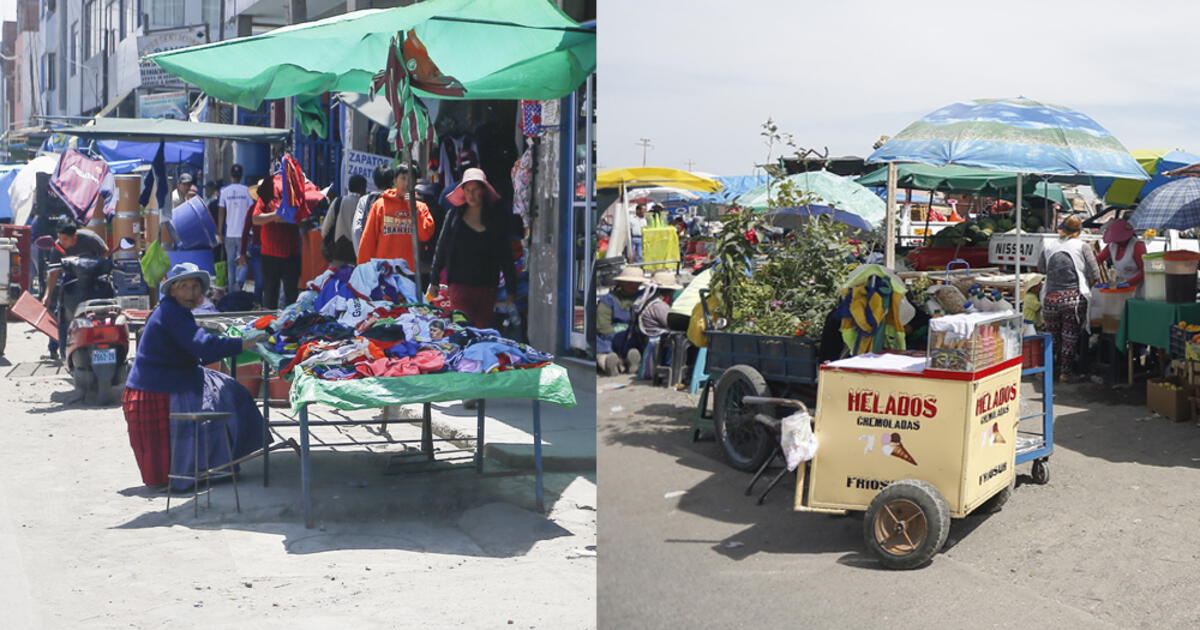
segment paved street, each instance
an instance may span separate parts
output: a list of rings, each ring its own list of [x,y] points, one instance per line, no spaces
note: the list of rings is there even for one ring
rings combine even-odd
[[[560,424],[574,410],[547,411],[548,455],[569,451],[547,477],[547,517],[534,512],[532,474],[478,478],[470,466],[437,474],[409,474],[401,446],[348,447],[314,453],[316,529],[305,530],[299,508],[297,457],[287,449],[272,454],[270,487],[263,489],[261,459],[245,465],[239,487],[242,511],[236,513],[232,486],[218,484],[195,518],[191,498],[174,498],[168,515],[165,495],[141,487],[120,407],[86,408],[74,403],[69,380],[48,370],[21,370],[34,375],[1,379],[0,416],[5,438],[0,441],[0,604],[6,629],[213,627],[293,628],[498,627],[533,628],[590,628],[595,624],[595,475],[570,466],[589,456],[579,426]],[[507,457],[487,459],[488,470],[504,472],[522,464],[521,443],[529,437],[519,423],[507,427],[502,417],[520,414],[499,404],[488,423],[496,454],[512,450]],[[376,426],[320,427],[313,443],[416,438],[417,427],[390,424],[385,435]],[[0,374],[9,374],[15,364],[33,362],[46,346],[43,337],[14,322]],[[466,414],[451,405],[440,405],[437,418],[444,431]],[[453,467],[454,445],[445,445],[436,467]],[[376,411],[347,412],[351,418],[371,418]],[[334,412],[316,409],[313,417],[331,416]]]
[[[1200,484],[1200,428],[1192,423],[1175,423],[1146,411],[1141,390],[1115,390],[1086,385],[1058,389],[1055,452],[1048,486],[1029,484],[1029,463],[1018,467],[1020,485],[1008,505],[995,515],[954,520],[946,550],[924,569],[904,572],[882,571],[862,546],[861,519],[791,512],[794,483],[789,477],[759,506],[742,492],[751,475],[726,467],[713,440],[689,441],[697,397],[615,377],[598,381],[600,469],[599,605],[601,628],[760,627],[848,628],[869,627],[908,628],[1194,628],[1200,626],[1200,603],[1194,596],[1200,541],[1195,532],[1200,513],[1195,490]]]

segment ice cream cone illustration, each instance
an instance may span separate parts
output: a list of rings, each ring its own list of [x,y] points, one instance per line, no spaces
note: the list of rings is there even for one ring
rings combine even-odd
[[[1006,443],[1006,441],[1001,434],[998,427],[998,423],[993,423],[991,433],[991,443],[994,444],[998,443],[1002,444]]]
[[[885,436],[884,441],[886,445],[884,451],[890,455],[901,459],[915,466],[917,463],[901,442],[901,438],[899,433],[893,433],[889,436]]]

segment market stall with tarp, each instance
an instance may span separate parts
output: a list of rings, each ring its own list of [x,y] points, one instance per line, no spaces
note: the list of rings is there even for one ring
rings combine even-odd
[[[735,202],[740,206],[755,209],[765,209],[775,205],[774,196],[785,182],[791,185],[795,191],[802,194],[806,193],[815,197],[813,203],[828,206],[858,215],[873,225],[877,225],[885,218],[886,210],[885,205],[875,193],[851,179],[833,174],[826,171],[811,171],[794,174],[756,187],[737,197]]]
[[[391,109],[397,153],[408,153],[415,142],[431,142],[434,134],[423,99],[490,100],[553,100],[572,94],[595,68],[595,29],[579,26],[551,4],[540,0],[433,0],[402,7],[357,11],[325,19],[276,29],[263,34],[155,54],[149,59],[168,72],[196,86],[215,98],[253,109],[267,99],[318,95],[327,92],[384,92]],[[297,423],[269,423],[299,427],[302,439],[301,471],[306,523],[311,524],[308,404],[329,398],[304,399]],[[408,399],[412,389],[375,390],[355,400],[366,406],[388,406]],[[541,508],[542,484],[540,416],[534,411],[536,493]],[[464,381],[437,394],[440,400],[471,398],[474,394],[456,386],[481,386],[482,382]],[[293,401],[300,391],[313,392],[320,388],[293,388]],[[531,389],[509,388],[507,392],[531,394]],[[408,203],[415,205],[415,191],[410,186]],[[334,389],[331,397],[352,393]],[[414,230],[414,251],[419,249]],[[418,268],[415,282],[421,284]]]
[[[716,391],[726,390],[727,418],[744,424],[747,416],[780,432],[782,450],[797,473],[796,510],[839,514],[863,509],[865,543],[887,568],[912,568],[927,563],[945,542],[951,518],[1000,507],[1012,492],[1016,464],[1032,461],[1035,482],[1049,481],[1048,460],[1053,450],[1053,344],[1044,336],[1026,335],[1028,327],[1005,296],[987,292],[974,295],[978,282],[967,277],[961,288],[948,279],[942,287],[931,285],[927,274],[908,284],[892,275],[896,234],[896,195],[899,163],[966,166],[1015,173],[1016,223],[1021,219],[1026,174],[1108,175],[1146,178],[1126,150],[1092,119],[1066,108],[1021,98],[963,101],[938,109],[892,137],[867,158],[867,163],[887,163],[886,265],[874,270],[870,264],[859,268],[854,277],[876,274],[847,292],[833,317],[840,318],[852,358],[820,365],[811,357],[804,375],[817,384],[815,419],[800,405],[800,413],[784,419],[778,409],[794,404],[795,393],[786,395],[735,365],[726,368]],[[902,349],[915,344],[905,333],[903,307],[910,302],[929,309],[924,356],[880,352],[880,346]],[[1023,416],[1021,377],[1037,375],[1042,384],[1042,413]],[[1038,341],[1041,360],[1029,366],[1023,343]],[[1020,262],[1013,280],[1014,297],[1021,297]],[[770,356],[757,338],[759,361]],[[1040,419],[1037,429],[1021,421]],[[725,421],[716,419],[718,435]]]
[[[1108,177],[1094,177],[1092,186],[1096,194],[1103,199],[1106,204],[1122,207],[1130,207],[1143,199],[1159,187],[1173,180],[1168,171],[1180,169],[1200,161],[1200,156],[1182,150],[1150,149],[1140,149],[1130,152],[1150,178],[1149,180],[1119,179]]]

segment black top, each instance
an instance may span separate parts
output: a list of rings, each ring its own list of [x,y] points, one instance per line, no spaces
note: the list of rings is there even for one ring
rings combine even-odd
[[[493,287],[498,286],[498,278],[503,272],[506,286],[512,294],[516,285],[516,276],[508,230],[503,216],[498,212],[487,214],[485,231],[477,232],[463,221],[464,206],[450,211],[438,240],[432,271],[433,278],[437,280],[442,270],[447,270],[447,284],[461,284],[470,286]]]
[[[77,241],[72,247],[64,248],[57,243],[53,249],[48,252],[50,265],[60,265],[63,258],[71,256],[93,256],[97,258],[104,258],[108,253],[107,245],[101,237],[89,229],[77,229]]]

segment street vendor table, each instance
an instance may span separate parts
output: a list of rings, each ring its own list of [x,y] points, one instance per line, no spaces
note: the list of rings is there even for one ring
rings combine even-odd
[[[536,503],[539,511],[544,510],[544,495],[540,403],[549,402],[572,408],[576,402],[566,369],[554,363],[540,368],[482,374],[454,373],[429,374],[398,377],[373,377],[345,380],[325,380],[303,372],[293,372],[289,401],[297,420],[271,421],[268,388],[269,376],[287,364],[290,358],[272,352],[260,343],[256,353],[262,357],[263,384],[261,390],[264,425],[264,442],[269,436],[271,427],[297,427],[300,432],[301,497],[306,528],[314,526],[311,490],[310,430],[315,426],[372,425],[413,422],[409,420],[364,420],[310,421],[308,411],[310,404],[321,404],[344,410],[366,409],[417,403],[423,403],[421,450],[430,461],[434,457],[430,403],[478,398],[476,440],[474,458],[477,473],[483,474],[484,420],[487,399],[530,399],[532,403]],[[264,486],[269,483],[269,449],[264,454]]]
[[[1190,323],[1200,323],[1200,303],[1172,303],[1139,299],[1129,299],[1125,304],[1123,316],[1115,340],[1117,350],[1124,353],[1128,343],[1139,343],[1169,351],[1169,332],[1171,325],[1182,321]]]

